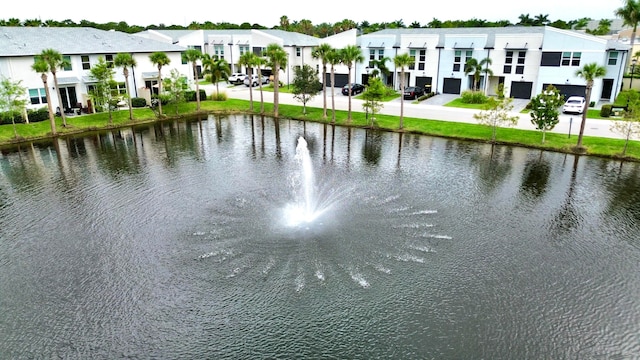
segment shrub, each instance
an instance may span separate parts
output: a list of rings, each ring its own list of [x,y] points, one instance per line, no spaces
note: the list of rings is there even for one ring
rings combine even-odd
[[[29,120],[29,122],[38,122],[45,121],[49,119],[49,115],[48,108],[46,107],[42,107],[38,109],[28,110],[27,112]]]
[[[211,100],[216,101],[226,101],[228,98],[226,92],[222,92],[218,93],[215,93],[211,95]]]
[[[488,98],[485,94],[479,91],[467,91],[469,90],[465,91],[461,94],[461,100],[463,103],[470,104],[482,104],[486,102],[487,102]]]
[[[196,95],[196,91],[192,90],[188,90],[190,91],[185,91],[185,97],[186,101],[192,102],[197,101]],[[207,98],[206,93],[204,89],[200,89],[199,91],[201,100],[205,100]]]
[[[595,101],[590,101],[589,107],[594,107],[595,105]]]
[[[610,104],[604,104],[606,105],[602,105],[600,112],[600,116],[603,117],[610,117],[612,109],[612,105]]]
[[[135,98],[131,98],[131,104],[133,108],[139,108],[146,107],[147,105],[146,99],[138,97],[133,97]]]
[[[1,113],[0,114],[0,125],[11,124],[12,124],[12,122],[18,123],[22,123],[23,121],[21,114],[17,112],[3,112]]]

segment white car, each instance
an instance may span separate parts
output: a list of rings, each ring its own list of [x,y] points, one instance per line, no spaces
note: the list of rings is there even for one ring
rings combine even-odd
[[[259,81],[263,84],[268,84],[269,82],[269,78],[265,76],[261,76],[260,79],[261,79],[260,81],[257,75],[254,74],[250,76],[252,77],[247,77],[244,79],[244,83],[247,87],[251,86],[254,87],[258,85]]]
[[[242,73],[232,73],[228,78],[228,82],[232,84],[239,84],[243,83],[247,75]]]
[[[580,96],[570,96],[563,106],[562,111],[564,113],[569,113],[582,114],[584,110],[585,106],[585,98]]]

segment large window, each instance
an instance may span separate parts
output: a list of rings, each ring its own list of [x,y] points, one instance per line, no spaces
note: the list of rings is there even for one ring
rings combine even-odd
[[[296,53],[296,57],[301,57],[301,47],[296,47],[295,49]]]
[[[71,57],[68,55],[63,55],[63,60],[65,64],[64,68],[62,68],[66,71],[70,71],[72,70]]]
[[[413,63],[409,64],[409,70],[414,70],[416,66],[416,55],[417,51],[415,49],[411,49],[410,51],[409,49],[409,55],[411,58]]]
[[[580,66],[580,64],[581,52],[563,52],[562,55],[561,66]]]
[[[616,65],[617,63],[618,56],[619,52],[615,51],[611,51],[613,52],[609,52],[608,57],[608,65]]]
[[[42,104],[46,104],[47,102],[46,93],[45,88],[38,88],[34,89],[29,89],[29,95],[31,104],[35,105]]]
[[[503,73],[507,74],[511,74],[513,70],[515,62],[515,74],[524,74],[524,68],[526,56],[526,51],[515,51],[509,50],[511,51],[506,51],[505,60],[505,64],[503,68]]]
[[[378,49],[370,49],[369,52],[369,62],[368,67],[370,68],[374,68],[374,61],[383,59],[384,57],[384,50],[385,49],[382,48]]]
[[[472,55],[473,51],[471,50],[456,50],[454,55],[453,72],[457,72],[461,71],[463,63],[465,65],[467,61],[472,58]],[[464,56],[464,60],[463,62],[463,58]]]
[[[250,51],[250,47],[247,45],[241,45],[239,46],[240,52],[241,55],[245,53],[248,53]]]
[[[518,51],[517,57],[516,74],[524,74],[524,67],[526,55],[526,51]]]
[[[213,48],[213,55],[217,56],[219,60],[224,58],[224,45],[214,45]]]
[[[91,67],[90,63],[90,59],[88,55],[82,55],[81,58],[82,66],[83,70],[89,70]]]
[[[105,54],[105,61],[107,64],[108,68],[113,68],[114,66],[114,55],[112,54]]]

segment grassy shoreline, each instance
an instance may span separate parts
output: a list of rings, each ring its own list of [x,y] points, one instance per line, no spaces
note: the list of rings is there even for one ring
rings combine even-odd
[[[61,137],[95,131],[112,129],[169,120],[177,120],[201,115],[216,114],[238,114],[243,113],[259,115],[260,107],[259,101],[254,101],[253,111],[250,110],[250,102],[246,100],[230,99],[223,101],[215,101],[209,100],[201,102],[201,111],[196,111],[196,102],[183,103],[176,106],[171,104],[163,106],[165,118],[159,119],[150,108],[134,109],[134,121],[129,120],[128,109],[112,112],[112,120],[110,124],[108,113],[93,114],[67,117],[67,127],[62,127],[60,118],[56,118],[57,137]],[[545,144],[541,142],[542,136],[541,131],[506,128],[497,128],[496,144],[517,146],[557,152],[596,156],[612,159],[640,162],[640,141],[629,141],[625,157],[620,156],[625,140],[584,136],[583,142],[587,152],[576,152],[573,148],[577,141],[577,134],[568,139],[567,135],[547,132]],[[403,132],[479,142],[490,143],[492,128],[484,125],[405,117]],[[16,125],[17,139],[14,134],[13,125],[0,125],[0,148],[6,148],[22,143],[43,140],[52,138],[49,121]],[[307,107],[307,114],[302,114],[302,106],[283,104],[279,104],[280,118],[325,123],[331,123],[331,108],[327,109],[328,119],[322,119],[322,108]],[[371,125],[365,113],[352,111],[352,121],[347,123],[347,111],[337,110],[335,125],[365,128]],[[380,114],[376,114],[375,128],[386,131],[398,131],[399,116]],[[273,103],[264,103],[265,116],[273,115]]]

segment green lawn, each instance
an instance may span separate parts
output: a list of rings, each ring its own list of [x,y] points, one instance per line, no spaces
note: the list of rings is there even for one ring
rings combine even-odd
[[[67,118],[68,127],[62,127],[60,118],[58,118],[56,128],[59,135],[78,133],[102,129],[108,129],[158,121],[155,113],[148,108],[134,109],[134,121],[128,119],[129,114],[127,110],[113,112],[113,122],[110,124],[106,113],[75,116]],[[491,138],[492,128],[484,125],[404,117],[404,132],[460,139],[489,142]],[[498,128],[496,143],[569,153],[573,152],[572,147],[577,143],[577,136],[573,135],[570,139],[564,134],[547,133],[545,143],[541,143],[542,135],[540,131],[505,128]],[[18,136],[17,140],[12,125],[0,125],[0,145],[51,137],[49,121],[15,125]],[[588,154],[612,158],[618,158],[625,144],[624,140],[584,136],[583,142]],[[228,99],[224,101],[202,101],[200,114],[214,113],[223,114],[250,113],[250,101],[235,99]],[[279,104],[279,114],[281,118],[327,123],[331,120],[331,109],[328,109],[329,119],[322,119],[322,108],[307,107],[307,114],[302,114],[302,106],[295,105]],[[163,106],[163,111],[167,119],[181,119],[188,115],[197,115],[195,101],[176,106],[171,104]],[[365,112],[352,112],[352,119],[348,121],[348,112],[338,110],[336,114],[336,125],[359,127],[370,127]],[[382,130],[397,131],[399,124],[399,116],[378,114],[375,117],[374,127]],[[629,160],[640,161],[640,141],[629,141],[625,158]],[[273,103],[264,103],[265,115],[273,114]],[[254,113],[261,108],[257,99],[254,103]]]

